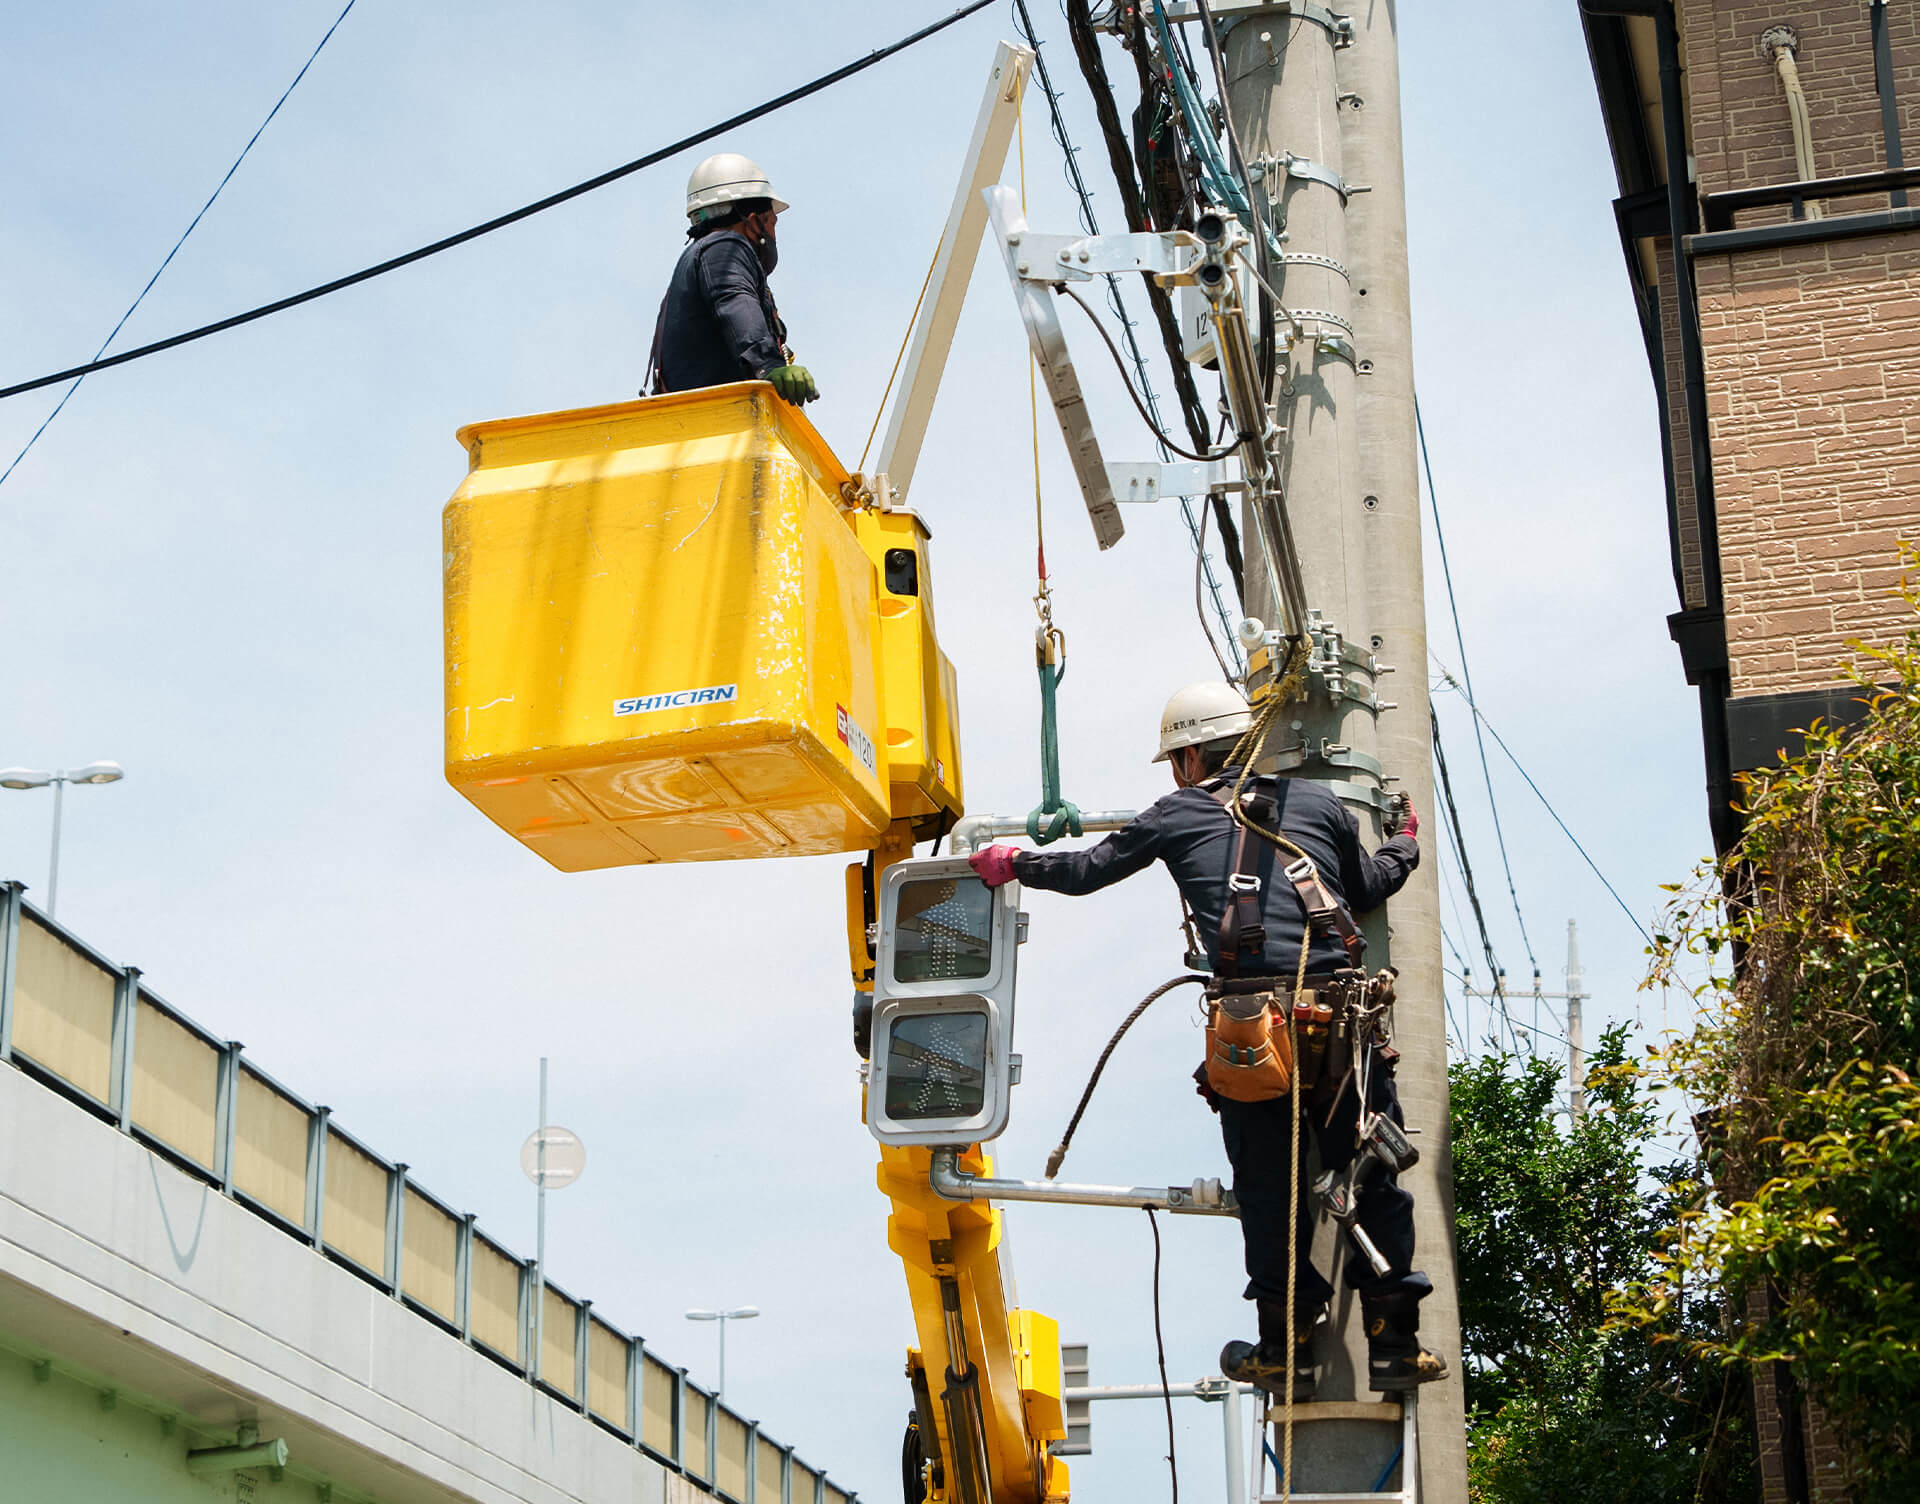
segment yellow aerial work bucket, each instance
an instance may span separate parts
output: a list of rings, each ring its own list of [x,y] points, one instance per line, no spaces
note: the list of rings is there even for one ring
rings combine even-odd
[[[871,848],[894,814],[879,651],[884,590],[877,559],[840,511],[845,472],[808,421],[762,383],[745,383],[602,407],[475,424],[460,430],[472,469],[444,511],[447,779],[495,822],[561,870],[581,870],[642,862],[814,854]],[[952,714],[944,699],[936,714],[914,704],[899,741],[909,782],[925,805],[959,808]],[[930,765],[954,758],[944,801],[927,799]],[[924,536],[878,536],[874,545],[917,547]],[[952,672],[934,647],[933,678],[948,690]]]

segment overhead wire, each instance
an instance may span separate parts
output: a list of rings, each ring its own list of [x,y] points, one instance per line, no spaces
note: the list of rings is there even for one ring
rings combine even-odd
[[[1414,405],[1417,436],[1450,612],[1463,675],[1471,699],[1471,680],[1460,617],[1445,544],[1422,419],[1416,394]],[[1539,964],[1532,949],[1513,878],[1483,739],[1476,721],[1475,736],[1489,803],[1489,808],[1515,917],[1529,962],[1535,974],[1539,973]]]
[[[1653,938],[1610,880],[1571,830],[1536,782],[1472,698],[1470,688],[1462,684],[1430,650],[1442,673],[1444,684],[1458,694],[1471,713],[1477,726],[1483,726],[1586,864],[1649,946],[1653,945]]]
[[[1210,463],[1226,458],[1238,448],[1238,443],[1205,453],[1196,452],[1179,445],[1158,426],[1127,373],[1124,359],[1096,313],[1070,286],[1063,283],[1059,285],[1059,292],[1077,304],[1088,317],[1111,355],[1137,411],[1162,447],[1184,458],[1201,463]]]
[[[1469,860],[1441,738],[1438,717],[1430,709],[1435,765],[1442,802],[1443,826],[1450,836],[1454,856],[1464,884],[1492,981],[1496,1010],[1511,1033],[1512,1023],[1505,1001],[1504,970],[1498,962]]]
[[[348,1],[257,127],[213,190],[96,351],[95,361],[101,357],[143,302],[218,198],[306,74],[358,0]],[[0,475],[2,486],[68,404],[86,378],[83,370]]]
[[[621,165],[474,226],[373,265],[254,308],[118,354],[0,388],[0,400],[154,355],[316,300],[422,261],[571,201],[820,92],[926,40],[997,2],[993,0],[969,0],[957,10],[895,41],[772,98]]]

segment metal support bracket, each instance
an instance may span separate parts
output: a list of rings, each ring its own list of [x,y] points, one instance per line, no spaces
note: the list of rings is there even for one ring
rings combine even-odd
[[[1108,462],[1105,469],[1116,502],[1152,502],[1164,497],[1199,497],[1217,492],[1245,490],[1245,480],[1229,476],[1224,460],[1208,463]]]
[[[1369,187],[1350,184],[1344,177],[1317,161],[1284,150],[1277,156],[1262,156],[1248,165],[1249,177],[1261,182],[1269,170],[1280,169],[1290,178],[1318,182],[1335,190],[1345,204],[1353,194],[1372,191]]]
[[[985,1199],[1164,1210],[1174,1213],[1237,1217],[1239,1209],[1234,1193],[1215,1179],[1196,1179],[1190,1186],[1138,1187],[1092,1185],[978,1176],[959,1170],[954,1150],[935,1149],[928,1176],[931,1189],[944,1199],[958,1201]]]
[[[1266,16],[1287,16],[1322,27],[1327,31],[1336,50],[1352,46],[1356,29],[1351,18],[1313,0],[1211,0],[1210,9],[1223,32],[1239,22]],[[1194,22],[1200,19],[1200,10],[1194,0],[1169,0],[1163,8],[1167,21],[1174,24]]]
[[[1098,275],[1138,272],[1153,274],[1164,286],[1189,281],[1200,260],[1199,242],[1190,232],[1178,231],[1089,236],[1046,234],[1023,230],[1006,236],[1016,275],[1025,280],[1049,284],[1067,280],[1084,281]]]

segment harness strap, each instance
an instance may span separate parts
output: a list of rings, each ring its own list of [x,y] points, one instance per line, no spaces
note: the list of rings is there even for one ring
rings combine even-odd
[[[1235,856],[1235,869],[1229,880],[1229,892],[1218,930],[1218,972],[1228,979],[1241,978],[1244,966],[1258,971],[1267,942],[1263,918],[1262,881],[1258,873],[1258,851],[1251,841],[1246,826],[1239,827]]]
[[[1233,789],[1220,777],[1198,786],[1222,805],[1238,828],[1234,871],[1229,880],[1229,895],[1219,928],[1220,973],[1225,977],[1240,978],[1245,961],[1258,966],[1265,942],[1257,852],[1248,837],[1257,829],[1260,837],[1296,859],[1282,870],[1301,902],[1310,932],[1331,932],[1338,935],[1352,967],[1362,967],[1365,943],[1349,909],[1326,887],[1312,858],[1297,846],[1251,824],[1241,816]]]

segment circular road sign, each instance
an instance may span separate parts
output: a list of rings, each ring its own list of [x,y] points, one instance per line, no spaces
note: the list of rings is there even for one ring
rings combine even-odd
[[[578,1136],[564,1127],[549,1125],[530,1134],[523,1145],[520,1157],[522,1168],[527,1177],[543,1189],[560,1189],[572,1184],[583,1172],[586,1160],[585,1146]],[[544,1141],[545,1151],[544,1172],[541,1167],[541,1148]]]

